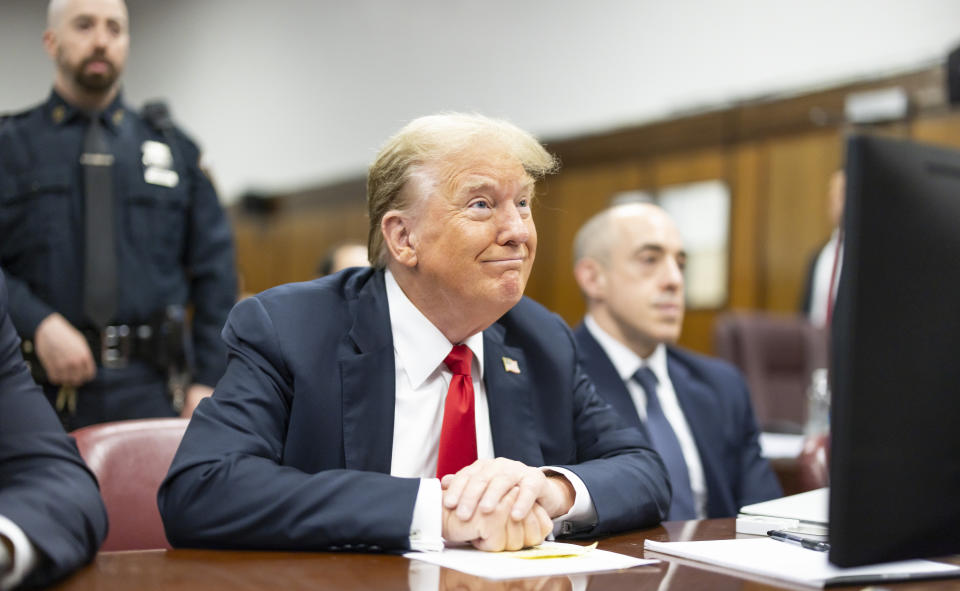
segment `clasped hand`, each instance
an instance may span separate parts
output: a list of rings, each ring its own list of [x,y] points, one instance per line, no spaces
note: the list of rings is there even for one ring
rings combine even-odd
[[[573,504],[574,494],[572,485],[561,475],[547,476],[539,469],[527,466],[519,462],[502,458],[478,460],[455,474],[445,475],[441,481],[443,492],[443,538],[455,542],[469,542],[476,548],[487,551],[516,550],[543,542],[552,530],[552,518],[565,514]]]
[[[36,355],[44,369],[48,380],[51,384],[78,387],[90,381],[95,377],[97,369],[92,352],[84,336],[59,313],[52,313],[42,320],[35,331],[34,340]]]

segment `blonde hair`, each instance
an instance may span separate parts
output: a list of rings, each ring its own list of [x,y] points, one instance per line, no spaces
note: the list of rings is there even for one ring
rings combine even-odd
[[[402,190],[417,167],[467,153],[481,140],[492,141],[501,144],[506,154],[518,160],[528,174],[536,180],[558,169],[557,160],[530,134],[506,121],[477,114],[445,113],[417,118],[410,122],[386,142],[369,168],[367,184],[367,200],[369,223],[368,248],[370,264],[379,268],[385,267],[387,256],[385,243],[380,226],[385,213],[394,210],[404,210],[411,205]]]

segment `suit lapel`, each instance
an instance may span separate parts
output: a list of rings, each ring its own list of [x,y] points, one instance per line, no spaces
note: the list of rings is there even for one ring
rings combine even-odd
[[[496,323],[484,332],[484,381],[489,409],[489,417],[495,456],[514,459],[535,466],[544,464],[542,454],[533,426],[537,424],[532,410],[531,395],[535,388],[531,381],[531,369],[528,365],[523,350],[505,345],[505,328]],[[515,361],[520,373],[507,371],[504,358],[513,370],[510,360]]]
[[[395,404],[395,362],[390,321],[383,272],[377,270],[348,304],[354,323],[341,348],[339,363],[341,372],[345,469],[351,469],[389,473],[391,468]]]
[[[729,487],[722,480],[722,472],[717,471],[722,468],[722,452],[720,445],[723,440],[723,433],[719,422],[722,415],[710,391],[704,383],[696,378],[668,347],[668,370],[677,398],[697,446],[705,476],[708,494],[708,514],[713,514],[712,505],[717,501],[716,492],[725,490]]]
[[[582,323],[575,331],[575,335],[580,346],[580,352],[583,366],[593,383],[599,395],[616,410],[619,416],[630,426],[637,427],[646,432],[645,427],[641,421],[632,398],[617,370],[600,345]]]

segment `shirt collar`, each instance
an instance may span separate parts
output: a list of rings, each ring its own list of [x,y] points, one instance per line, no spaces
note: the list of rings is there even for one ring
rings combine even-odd
[[[642,358],[599,326],[589,313],[584,319],[584,323],[591,335],[595,338],[609,358],[623,381],[629,381],[637,370],[646,365],[653,371],[660,383],[666,383],[669,379],[667,370],[666,347],[661,342],[646,359]]]
[[[84,111],[75,107],[65,100],[57,91],[52,89],[45,106],[45,111],[52,122],[56,125],[69,123],[77,116],[85,117]],[[101,121],[107,129],[116,132],[122,124],[126,116],[126,110],[123,103],[122,91],[118,91],[114,99],[101,114]]]
[[[416,389],[426,381],[441,365],[453,346],[436,326],[431,323],[409,299],[400,287],[390,271],[386,270],[384,274],[386,290],[395,354],[406,372],[412,386]],[[474,377],[481,381],[483,374],[483,333],[479,332],[466,339],[463,343],[469,347],[474,357],[474,366],[480,373]]]

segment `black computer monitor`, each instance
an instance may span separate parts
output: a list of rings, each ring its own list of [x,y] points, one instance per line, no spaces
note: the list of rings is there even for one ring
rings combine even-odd
[[[929,557],[960,553],[960,153],[913,142],[880,137],[855,136],[848,139],[846,154],[847,195],[844,218],[844,258],[832,328],[831,371],[832,392],[830,490],[830,559],[835,565],[848,566],[919,557]]]

